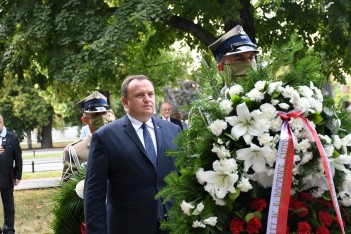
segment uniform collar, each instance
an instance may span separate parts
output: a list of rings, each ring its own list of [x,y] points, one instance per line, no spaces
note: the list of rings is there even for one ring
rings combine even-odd
[[[1,133],[0,135],[3,139],[6,135],[7,133],[7,130],[5,126],[4,125]]]

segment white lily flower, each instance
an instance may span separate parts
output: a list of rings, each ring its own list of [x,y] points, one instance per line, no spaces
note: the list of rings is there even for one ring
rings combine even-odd
[[[213,163],[213,167],[214,171],[203,171],[199,170],[196,174],[199,182],[201,181],[207,184],[204,187],[206,191],[210,193],[213,198],[217,198],[222,199],[226,196],[228,192],[234,193],[236,190],[234,185],[238,180],[239,177],[236,171],[237,167],[235,160],[231,158],[232,159],[217,160]]]
[[[319,189],[323,189],[324,191],[328,191],[329,189],[326,177],[323,173],[315,173],[317,174],[312,174],[307,176],[302,179],[305,185],[305,187],[303,188],[307,189],[315,187],[319,187]]]
[[[351,164],[351,155],[340,155],[339,157],[335,158],[331,158],[330,161],[330,166],[332,174],[333,176],[335,173],[335,169],[339,170],[340,171],[344,171],[344,173],[347,169],[346,170],[345,165],[347,165]]]
[[[226,117],[225,120],[233,127],[231,131],[231,135],[235,138],[233,139],[239,139],[239,137],[248,135],[249,137],[253,136],[257,136],[261,134],[262,133],[262,129],[261,129],[257,126],[257,122],[250,113],[246,103],[242,103],[242,104],[237,105],[236,109],[238,116],[236,116]],[[257,114],[254,115],[257,116]]]
[[[267,188],[271,188],[272,186],[274,174],[274,169],[272,168],[266,167],[266,170],[263,172],[257,173],[257,172],[253,174],[246,174],[247,177],[254,181],[257,181],[262,187]]]
[[[342,144],[342,142],[339,136],[337,135],[333,135],[333,143],[334,147],[338,150],[341,148]]]
[[[272,150],[268,147],[262,147],[262,148],[252,143],[250,148],[248,148],[240,149],[236,151],[237,157],[237,159],[245,161],[244,162],[244,171],[247,172],[251,166],[255,172],[264,172],[266,163],[265,155],[270,155],[271,151]]]

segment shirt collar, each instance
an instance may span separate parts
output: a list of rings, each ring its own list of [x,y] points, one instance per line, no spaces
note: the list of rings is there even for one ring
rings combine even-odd
[[[2,131],[0,135],[2,138],[6,138],[5,137],[7,133],[7,130],[5,126],[4,125]]]
[[[131,122],[131,123],[134,128],[134,129],[138,130],[137,129],[141,128],[141,127],[143,123],[140,121],[132,117],[128,114],[127,115],[128,117]],[[153,126],[152,118],[150,118],[145,124],[150,128],[154,129],[154,124]]]

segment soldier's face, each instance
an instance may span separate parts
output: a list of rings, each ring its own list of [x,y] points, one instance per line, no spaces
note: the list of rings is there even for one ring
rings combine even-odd
[[[256,62],[255,57],[256,53],[254,52],[243,52],[245,53],[234,54],[222,57],[219,63],[225,64],[227,65],[231,65],[242,62]]]
[[[84,113],[84,116],[82,117],[82,121],[88,124],[91,132],[92,133],[99,129],[102,126],[106,124],[115,120],[115,117],[112,111],[105,111],[107,112],[88,113]]]
[[[151,118],[154,113],[155,107],[155,99],[154,88],[152,84],[149,80],[143,79],[145,80],[140,80],[134,79],[129,83],[128,88],[128,97],[122,97],[122,102],[127,113],[134,118],[142,122],[146,122],[147,120]]]

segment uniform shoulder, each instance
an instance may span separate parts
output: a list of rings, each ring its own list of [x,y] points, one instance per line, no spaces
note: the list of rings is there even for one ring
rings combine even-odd
[[[80,139],[69,144],[65,147],[64,151],[69,150],[67,149],[71,146],[73,146],[83,141],[82,137],[81,139]]]

